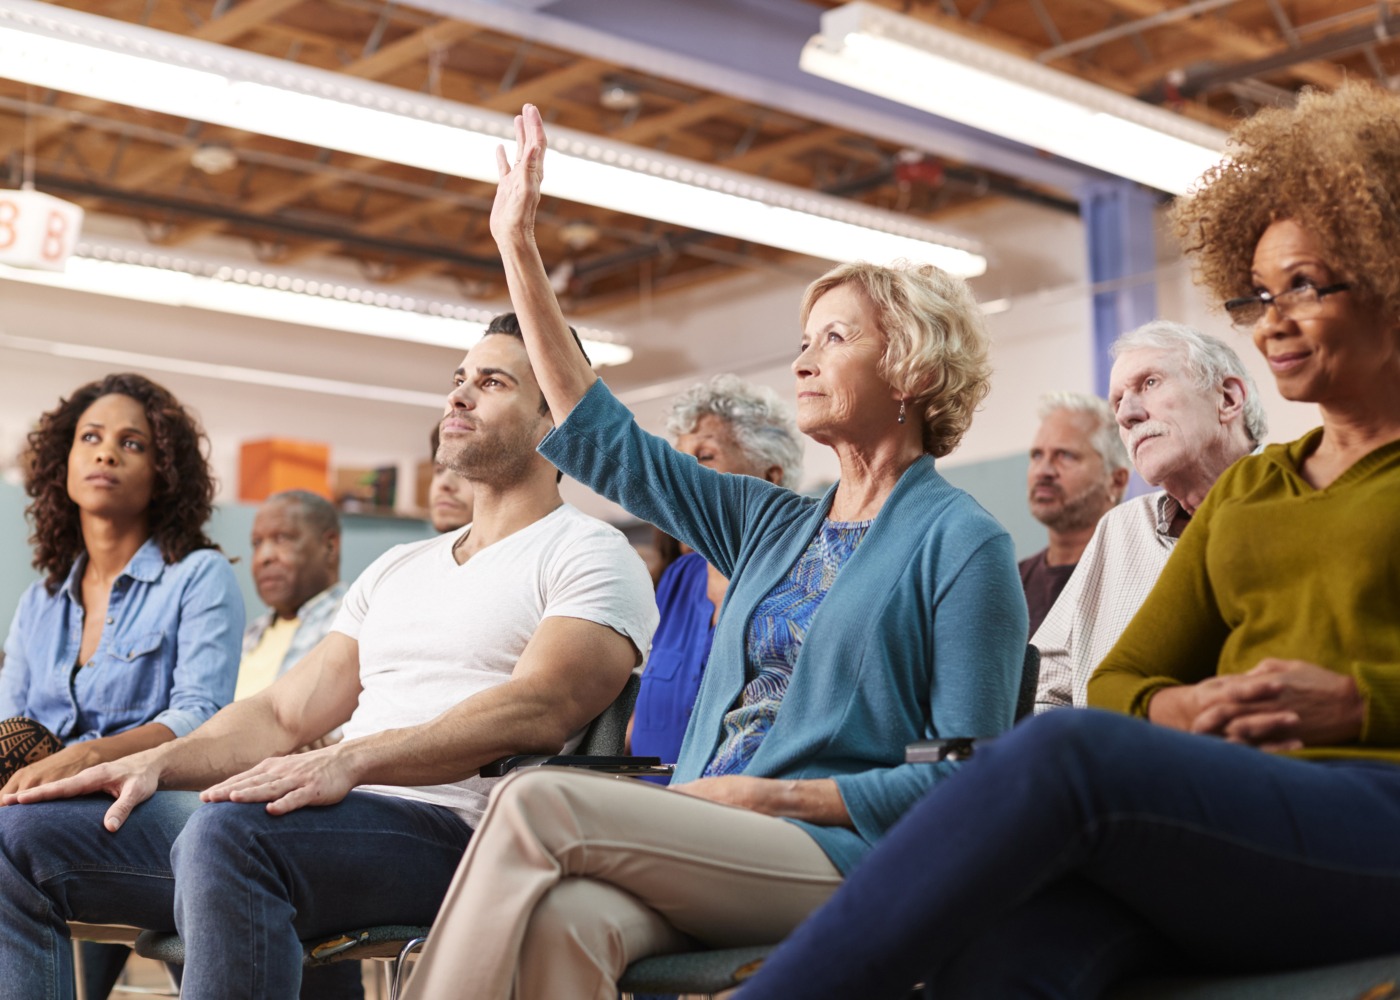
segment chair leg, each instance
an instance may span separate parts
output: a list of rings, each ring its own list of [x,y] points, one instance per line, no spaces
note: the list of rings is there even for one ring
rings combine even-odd
[[[88,1000],[85,979],[85,970],[82,955],[81,942],[75,938],[70,940],[73,953],[73,969],[75,981],[75,992],[76,1000]]]
[[[401,991],[406,981],[409,961],[410,957],[424,946],[427,939],[423,937],[409,940],[400,951],[398,956],[392,963],[392,979],[390,985],[389,1000],[399,1000]]]

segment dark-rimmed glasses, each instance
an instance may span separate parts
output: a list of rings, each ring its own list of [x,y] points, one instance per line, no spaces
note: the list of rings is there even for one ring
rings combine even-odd
[[[1261,291],[1254,295],[1229,299],[1224,304],[1233,324],[1242,328],[1251,328],[1257,325],[1271,305],[1278,310],[1280,317],[1295,319],[1310,319],[1318,314],[1322,301],[1326,296],[1350,290],[1350,283],[1335,283],[1321,288],[1310,283],[1302,283],[1281,293],[1273,294],[1267,291]]]

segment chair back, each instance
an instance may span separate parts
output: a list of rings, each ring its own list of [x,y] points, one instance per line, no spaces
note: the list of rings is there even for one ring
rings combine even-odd
[[[1024,657],[1015,715],[1015,721],[1019,722],[1033,713],[1037,696],[1040,661],[1040,652],[1036,646],[1028,644]]]
[[[575,754],[589,756],[620,756],[625,753],[626,733],[640,689],[640,676],[634,671],[629,677],[623,690],[618,696],[589,726]]]

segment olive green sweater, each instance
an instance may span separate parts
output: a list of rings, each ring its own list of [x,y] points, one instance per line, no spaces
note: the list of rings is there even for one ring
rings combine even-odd
[[[1261,454],[1241,459],[1221,476],[1183,534],[1149,597],[1087,685],[1090,705],[1144,716],[1153,693],[1167,686],[1196,683],[1210,676],[1245,673],[1267,657],[1306,660],[1353,677],[1365,700],[1365,717],[1359,742],[1346,747],[1311,747],[1298,753],[1310,757],[1366,757],[1400,762],[1400,440],[1365,455],[1326,489],[1316,490],[1297,472],[1303,459],[1318,446],[1323,432],[1319,428],[1290,444],[1269,446]]]

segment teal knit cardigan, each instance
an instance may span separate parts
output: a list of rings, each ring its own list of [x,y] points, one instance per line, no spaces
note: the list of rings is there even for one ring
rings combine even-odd
[[[835,778],[855,830],[800,823],[839,869],[847,873],[883,833],[953,765],[904,764],[904,746],[932,735],[990,737],[1011,727],[1027,636],[1027,612],[1010,537],[969,495],[949,485],[926,455],[905,471],[854,555],[841,570],[809,628],[778,715],[744,774],[777,779]],[[689,545],[730,580],[696,705],[683,743],[673,784],[699,778],[720,740],[722,718],[740,696],[745,680],[745,634],[754,609],[805,550],[830,508],[835,487],[818,501],[752,477],[719,474],[642,430],[600,380],[540,446],[540,452],[561,470]]]

